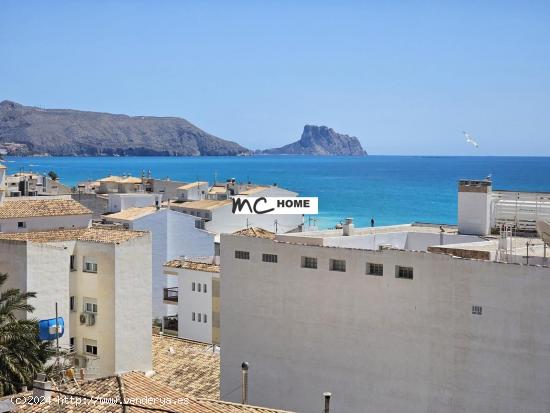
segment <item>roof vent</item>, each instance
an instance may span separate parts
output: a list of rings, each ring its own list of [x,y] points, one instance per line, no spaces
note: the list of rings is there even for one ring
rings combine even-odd
[[[347,218],[346,217],[345,222],[342,226],[343,231],[343,235],[346,236],[352,235],[354,228],[353,219],[351,218]]]

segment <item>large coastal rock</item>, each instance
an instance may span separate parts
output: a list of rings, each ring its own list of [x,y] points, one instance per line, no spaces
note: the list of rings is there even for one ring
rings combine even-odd
[[[218,138],[205,132],[184,119],[173,117],[130,116],[113,114],[60,109],[44,109],[25,106],[9,101],[2,101],[0,105],[0,149],[11,154],[45,154],[62,156],[95,155],[162,155],[169,156],[178,155],[189,156],[212,155],[235,155],[249,152],[237,143]]]
[[[367,154],[356,137],[340,134],[325,126],[305,125],[300,141],[289,144],[279,148],[269,149],[262,152],[266,154],[293,154],[316,155],[357,155],[361,156]]]

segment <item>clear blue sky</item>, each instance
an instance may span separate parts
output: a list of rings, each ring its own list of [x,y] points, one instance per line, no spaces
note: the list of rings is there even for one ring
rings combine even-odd
[[[278,146],[298,139],[305,123],[328,125],[338,131],[357,136],[371,154],[550,155],[550,1],[458,1],[403,2],[306,1],[70,1],[13,1],[0,2],[0,100],[7,99],[30,105],[144,115],[182,116],[211,133],[255,149]],[[481,144],[478,150],[465,143],[460,131],[469,130]]]

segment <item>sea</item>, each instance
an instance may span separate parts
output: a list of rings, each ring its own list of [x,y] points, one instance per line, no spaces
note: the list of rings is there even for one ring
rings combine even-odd
[[[7,157],[5,163],[10,174],[21,170],[43,173],[55,171],[62,182],[71,186],[85,180],[94,180],[110,174],[117,175],[128,174],[139,176],[150,171],[153,177],[185,181],[203,180],[221,182],[233,177],[239,181],[266,184],[276,184],[305,196],[319,197],[319,215],[306,218],[308,222],[320,228],[331,228],[348,217],[352,217],[357,226],[368,226],[373,218],[376,226],[416,222],[455,224],[457,220],[457,184],[459,179],[482,179],[490,176],[493,181],[493,189],[550,192],[550,157],[464,157],[432,156],[381,156],[371,155],[363,157],[315,156],[280,156],[221,157]]]

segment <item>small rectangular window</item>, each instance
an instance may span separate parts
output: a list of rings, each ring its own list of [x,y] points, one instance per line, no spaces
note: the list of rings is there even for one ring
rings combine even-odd
[[[317,268],[317,258],[313,257],[308,257],[302,256],[301,259],[302,263],[301,264],[302,268],[318,269]]]
[[[76,312],[76,301],[75,296],[71,296],[70,299],[70,311],[74,312],[75,310]]]
[[[472,306],[472,314],[475,315],[482,315],[482,306]]]
[[[70,351],[73,352],[75,351],[75,337],[70,337]]]
[[[26,223],[27,222],[21,221],[17,223],[18,228],[26,228]]]
[[[197,291],[200,292],[201,292],[201,283],[198,283],[197,287]]]
[[[98,351],[97,346],[88,344],[86,346],[86,353],[94,355],[97,355],[98,353]]]
[[[395,274],[396,278],[409,279],[413,280],[413,269],[412,267],[408,267],[396,266],[396,272]]]
[[[273,254],[264,254],[266,253],[262,254],[262,261],[264,262],[273,263],[277,263],[278,257],[277,255]]]
[[[76,257],[73,255],[71,255],[70,258],[70,271],[75,271],[76,269]]]
[[[195,282],[192,282],[192,291],[195,291],[196,290],[196,286]]]
[[[196,313],[194,312],[192,312],[192,321],[195,321],[196,317]]]
[[[199,313],[198,314],[198,322],[201,322],[201,315],[203,314]]]
[[[383,264],[371,263],[367,263],[367,274],[371,275],[382,276],[383,276]]]
[[[207,323],[207,314],[203,314],[203,322],[206,323]]]
[[[330,259],[330,265],[329,267],[330,271],[334,271],[345,272],[346,270],[346,261],[344,260],[334,259]]]
[[[207,284],[203,284],[203,292],[206,293],[207,293]]]
[[[84,257],[84,267],[83,271],[86,272],[93,273],[97,273],[98,267],[96,262],[95,259],[88,257]]]
[[[84,305],[84,311],[86,312],[93,313],[97,313],[98,309],[98,307],[96,303],[89,302],[85,302]]]
[[[236,250],[235,253],[235,258],[238,259],[242,259],[249,260],[250,258],[250,253],[247,251],[242,251]]]

